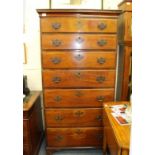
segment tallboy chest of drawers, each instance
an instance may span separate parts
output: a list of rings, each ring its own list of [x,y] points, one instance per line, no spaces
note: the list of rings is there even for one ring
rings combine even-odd
[[[58,10],[38,9],[37,11],[40,17],[41,41],[42,68],[42,72],[44,99],[44,107],[46,130],[46,146],[47,154],[50,154],[54,151],[59,149],[78,148],[102,148],[103,135],[102,122],[104,116],[102,114],[102,103],[110,101],[114,101],[115,94],[117,49],[117,22],[120,11],[116,10],[111,11],[83,10]]]

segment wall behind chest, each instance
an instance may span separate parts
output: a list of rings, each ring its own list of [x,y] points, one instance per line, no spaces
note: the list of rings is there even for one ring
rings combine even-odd
[[[24,25],[23,25],[25,49],[26,49],[26,55],[27,63],[25,64],[23,64],[23,74],[26,75],[27,75],[28,81],[28,85],[31,90],[42,90],[41,77],[41,67],[40,48],[40,31],[39,18],[36,11],[37,8],[48,8],[49,4],[49,1],[47,0],[40,0],[34,1],[28,0],[24,0]]]
[[[123,0],[103,0],[103,8],[106,9],[117,9],[117,5]]]

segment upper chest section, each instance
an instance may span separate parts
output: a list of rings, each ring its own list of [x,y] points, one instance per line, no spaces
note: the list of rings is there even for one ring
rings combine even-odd
[[[41,22],[40,20],[41,26],[41,32],[52,32],[56,33],[63,32],[68,32],[75,33],[73,32],[86,33],[116,33],[117,31],[117,25],[118,11],[99,11],[89,10],[85,11],[75,10],[37,10],[40,16]]]

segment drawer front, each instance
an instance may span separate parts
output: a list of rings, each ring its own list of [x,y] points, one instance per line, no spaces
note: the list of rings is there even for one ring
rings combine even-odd
[[[23,144],[28,144],[29,142],[29,132],[28,134],[29,130],[28,125],[28,121],[24,120],[23,121]]]
[[[116,49],[116,35],[96,34],[60,34],[42,34],[42,48],[43,50],[52,49],[112,49],[112,50]]]
[[[82,88],[80,87],[85,88],[83,87],[91,88],[95,87],[102,88],[102,87],[113,88],[115,85],[115,70],[44,70],[43,73],[43,86],[46,88],[51,88],[49,87],[56,88]]]
[[[98,126],[102,126],[102,109],[100,108],[78,108],[76,109],[46,109],[45,114],[46,122],[46,126],[49,127],[76,127],[81,126],[85,127],[87,126],[91,127]]]
[[[45,89],[44,92],[44,101],[45,107],[102,107],[102,103],[115,100],[114,99],[114,89],[66,89]]]
[[[75,147],[88,146],[92,146],[101,147],[102,145],[103,134],[102,128],[96,127],[97,128],[93,127],[95,128],[47,128],[47,143],[48,147]]]
[[[66,17],[61,17],[43,18],[41,20],[41,31],[44,32],[109,32],[113,33],[117,31],[117,20],[115,19],[111,19],[95,18],[89,17],[91,18],[85,18],[79,17],[81,18],[69,17],[67,15],[67,19]]]
[[[114,69],[116,65],[116,52],[82,52],[78,51],[70,52],[59,52],[53,51],[55,52],[43,52],[42,55],[42,60],[43,68],[89,68],[94,69],[98,68],[103,69]]]

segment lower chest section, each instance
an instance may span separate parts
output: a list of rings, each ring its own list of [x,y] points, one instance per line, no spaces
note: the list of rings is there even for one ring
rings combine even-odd
[[[103,134],[102,133],[102,128],[100,127],[91,127],[77,128],[73,127],[75,128],[48,128],[46,129],[47,135],[47,145],[50,147],[79,147],[84,146],[82,147],[90,146],[94,147],[92,146],[100,147],[102,143]]]

